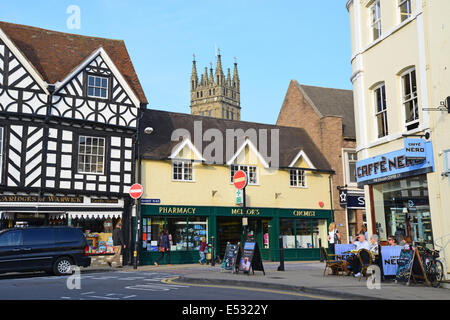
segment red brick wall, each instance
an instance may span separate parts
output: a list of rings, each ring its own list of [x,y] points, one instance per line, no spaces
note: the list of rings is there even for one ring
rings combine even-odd
[[[337,228],[340,230],[343,244],[348,241],[347,234],[347,221],[345,208],[341,208],[339,204],[339,195],[336,186],[344,186],[345,182],[344,177],[342,153],[342,148],[356,148],[356,142],[351,140],[344,140],[342,132],[342,118],[338,116],[325,116],[321,118],[303,95],[301,91],[296,85],[295,81],[291,81],[277,121],[277,125],[300,127],[305,129],[330,164],[335,173],[332,178],[333,206],[335,213],[335,221],[338,225],[343,224]]]

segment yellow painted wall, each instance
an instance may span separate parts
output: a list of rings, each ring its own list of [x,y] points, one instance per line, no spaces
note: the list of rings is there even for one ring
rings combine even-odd
[[[144,160],[142,164],[142,180],[144,187],[144,193],[143,198],[160,199],[162,205],[222,206],[235,206],[235,186],[231,183],[230,172],[230,167],[225,165],[210,165],[199,163],[194,164],[193,182],[172,181],[172,161],[162,161]],[[330,197],[329,174],[306,172],[307,178],[307,188],[301,188],[289,187],[289,170],[268,170],[257,159],[247,146],[244,155],[239,164],[257,165],[258,175],[258,185],[249,185],[246,190],[248,207],[307,208],[312,209],[330,209]],[[301,159],[295,166],[308,168],[306,162]],[[318,205],[321,200],[324,204],[323,208]]]

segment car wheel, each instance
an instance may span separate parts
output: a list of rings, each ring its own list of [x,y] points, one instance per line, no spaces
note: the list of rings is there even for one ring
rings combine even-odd
[[[53,272],[54,274],[59,276],[64,275],[68,275],[72,273],[72,267],[71,269],[72,261],[69,257],[59,257],[55,262],[53,268]]]

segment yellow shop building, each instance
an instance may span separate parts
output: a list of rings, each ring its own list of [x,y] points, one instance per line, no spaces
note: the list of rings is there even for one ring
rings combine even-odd
[[[213,238],[215,251],[222,259],[227,242],[235,244],[243,241],[243,209],[241,204],[237,204],[237,190],[233,183],[234,173],[239,170],[247,172],[248,182],[246,189],[246,216],[248,220],[248,238],[258,243],[263,259],[274,261],[279,259],[279,243],[283,244],[285,260],[304,260],[319,259],[320,246],[328,247],[327,241],[328,227],[333,218],[331,199],[330,177],[333,173],[327,161],[303,129],[278,126],[151,110],[145,110],[141,123],[142,139],[140,149],[144,194],[141,199],[140,264],[153,264],[159,254],[157,247],[158,237],[163,228],[167,228],[171,236],[171,263],[193,263],[199,260],[198,250],[201,238],[205,237],[211,245]],[[152,127],[150,135],[144,133]]]

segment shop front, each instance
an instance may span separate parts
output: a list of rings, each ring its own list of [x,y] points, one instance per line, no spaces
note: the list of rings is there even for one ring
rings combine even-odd
[[[126,230],[128,223],[129,210],[124,206],[126,202],[122,199],[100,198],[95,198],[83,196],[65,196],[45,195],[41,196],[32,194],[4,194],[0,196],[0,230],[18,227],[63,226],[70,226],[82,229],[89,243],[89,254],[96,256],[113,254],[113,245],[112,238],[113,230],[118,222],[122,220]]]
[[[388,237],[395,237],[398,244],[406,237],[410,237],[414,245],[425,245],[433,249],[433,236],[431,222],[427,173],[434,172],[434,165],[432,143],[417,139],[405,139],[405,148],[368,159],[363,160],[357,163],[357,171],[358,183],[362,185],[368,185],[370,198],[370,209],[373,233],[377,233],[382,241],[386,241]],[[407,147],[412,144],[416,144],[415,153],[411,154]]]
[[[160,255],[157,245],[160,233],[165,228],[169,231],[171,242],[170,262],[174,264],[191,263],[197,263],[199,259],[199,249],[201,240],[204,236],[211,245],[213,238],[215,252],[222,260],[227,242],[236,244],[244,241],[244,236],[242,223],[243,209],[238,207],[179,206],[142,205],[142,223],[143,229],[141,241],[140,264],[145,265],[153,264]],[[320,258],[320,246],[328,247],[326,238],[329,223],[333,220],[332,210],[300,209],[259,208],[248,208],[246,212],[248,219],[247,238],[257,242],[264,260],[278,261],[280,254],[280,236],[284,251],[285,260],[315,260]],[[167,263],[167,257],[163,257],[162,263]]]

